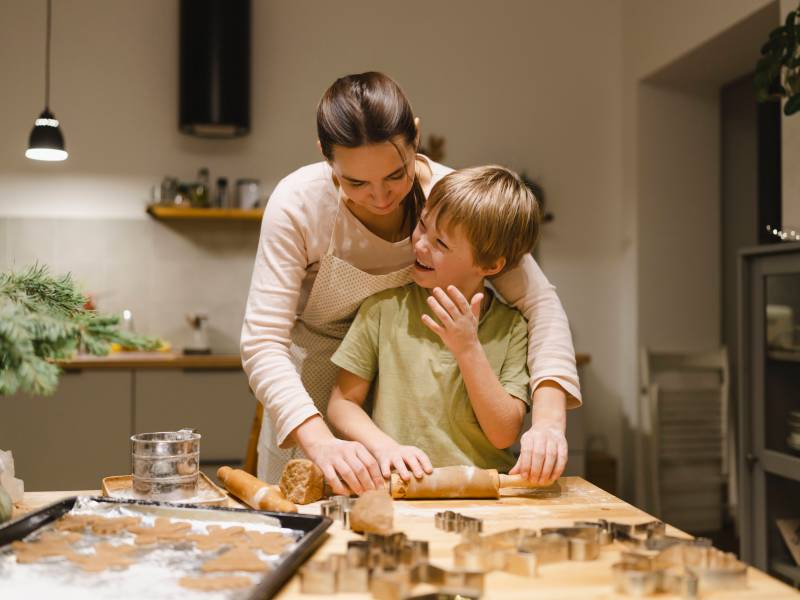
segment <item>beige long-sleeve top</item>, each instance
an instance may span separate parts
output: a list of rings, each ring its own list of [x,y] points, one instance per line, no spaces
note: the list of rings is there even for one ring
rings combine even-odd
[[[343,205],[336,220],[339,192],[333,181],[331,168],[325,161],[300,168],[283,179],[274,190],[265,209],[241,336],[242,361],[252,389],[272,422],[279,447],[291,446],[288,435],[310,416],[321,414],[304,388],[289,355],[292,328],[302,313],[315,279],[321,257],[326,253],[336,225],[334,252],[336,256],[369,273],[380,274],[402,269],[414,261],[410,237],[398,242],[389,242],[373,234]],[[533,391],[544,380],[556,381],[568,393],[568,408],[581,405],[573,344],[567,318],[555,290],[529,254],[514,268],[491,280],[492,284],[507,302],[517,307],[528,321],[529,335],[528,363]],[[433,175],[431,185],[452,170],[428,159]]]

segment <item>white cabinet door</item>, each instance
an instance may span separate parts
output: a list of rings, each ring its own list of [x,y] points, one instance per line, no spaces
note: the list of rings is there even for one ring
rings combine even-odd
[[[243,462],[250,429],[257,402],[250,391],[247,379],[242,371],[166,370],[143,370],[135,372],[135,416],[134,423],[136,432],[174,431],[183,427],[194,427],[201,435],[200,458],[207,474],[212,474],[221,463],[236,466]]]
[[[16,475],[23,480],[27,491],[60,490],[91,490],[100,489],[102,477],[130,473],[129,439],[132,427],[131,371],[79,371],[62,374],[58,389],[53,396],[43,397],[19,393],[13,396],[0,398],[0,448],[13,451]]]

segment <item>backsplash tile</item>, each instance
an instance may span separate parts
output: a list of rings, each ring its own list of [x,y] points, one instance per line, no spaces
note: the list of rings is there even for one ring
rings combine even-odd
[[[136,331],[164,338],[180,349],[191,340],[191,331],[185,319],[186,313],[201,310],[208,312],[209,339],[214,353],[238,353],[239,337],[260,229],[256,223],[175,222],[170,224],[153,220],[115,219],[83,219],[61,220],[26,218],[0,218],[0,265],[4,270],[12,266],[19,271],[36,261],[49,266],[54,274],[72,273],[84,292],[95,294],[100,312],[118,313],[127,308],[132,311]]]

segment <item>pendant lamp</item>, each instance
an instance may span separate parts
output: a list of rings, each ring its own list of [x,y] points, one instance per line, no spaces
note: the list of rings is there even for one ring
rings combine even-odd
[[[65,149],[64,139],[58,121],[49,109],[50,63],[50,49],[52,0],[47,0],[46,54],[45,83],[45,108],[36,120],[29,138],[28,148],[25,154],[27,158],[44,161],[63,161],[69,156]]]

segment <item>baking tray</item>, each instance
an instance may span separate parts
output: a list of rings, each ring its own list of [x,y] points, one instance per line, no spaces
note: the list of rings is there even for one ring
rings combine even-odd
[[[245,597],[249,600],[272,598],[293,575],[301,565],[323,541],[325,532],[331,524],[331,519],[316,515],[293,513],[279,513],[275,512],[212,506],[184,505],[177,506],[169,503],[143,500],[126,500],[97,496],[69,497],[23,516],[0,527],[0,549],[14,541],[21,540],[41,528],[57,520],[72,510],[78,499],[118,505],[132,505],[146,507],[162,507],[170,510],[199,509],[203,511],[221,511],[243,515],[256,513],[278,519],[280,527],[302,532],[302,535],[291,552],[284,556],[273,569],[266,571],[264,575]]]
[[[228,497],[226,493],[201,471],[199,475],[197,492],[194,498],[169,500],[164,502],[181,506],[195,505],[210,506],[224,506],[227,502]],[[129,475],[111,476],[103,478],[101,483],[103,495],[108,497],[127,500],[140,500],[133,493],[133,476]]]

